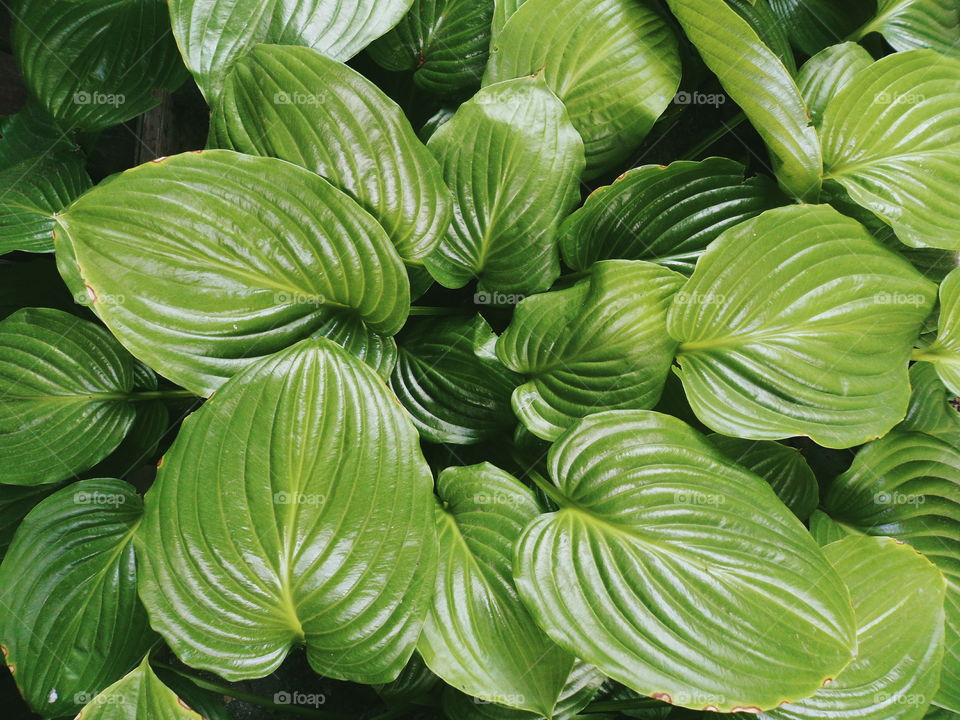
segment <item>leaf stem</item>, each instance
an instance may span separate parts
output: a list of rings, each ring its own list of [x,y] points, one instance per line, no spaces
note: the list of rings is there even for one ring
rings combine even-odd
[[[960,365],[960,354],[951,353],[940,350],[935,350],[931,351],[930,348],[914,349],[910,358],[914,361],[927,362],[936,364],[940,363],[950,365]]]
[[[546,495],[561,508],[570,506],[570,501],[561,493],[557,487],[550,482],[534,469],[531,468],[526,470],[526,474],[537,486]]]
[[[721,127],[717,129],[688,151],[680,156],[678,160],[693,160],[714,145],[718,141],[741,125],[747,118],[742,111],[728,121],[725,122],[721,120]]]

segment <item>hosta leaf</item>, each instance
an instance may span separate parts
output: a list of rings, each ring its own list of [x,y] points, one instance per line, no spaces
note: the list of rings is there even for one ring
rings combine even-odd
[[[142,501],[131,486],[119,480],[85,480],[69,485],[44,500],[24,519],[0,568],[0,641],[21,693],[33,709],[51,718],[74,713],[91,698],[130,669],[156,640],[137,595],[137,571],[131,539],[141,522]]]
[[[957,393],[950,392],[940,379],[935,368],[930,363],[920,362],[913,365],[910,370],[912,393],[906,417],[900,427],[905,430],[924,432],[948,441],[953,441],[960,436],[960,402],[957,397]]]
[[[588,278],[568,289],[534,296],[521,302],[509,327],[497,342],[496,354],[506,366],[528,380],[513,392],[512,403],[515,414],[534,435],[552,441],[578,419],[602,409],[649,409],[658,403],[677,345],[666,333],[666,317],[673,296],[683,283],[683,277],[665,268],[643,261],[605,261],[595,264]]]
[[[819,487],[814,473],[800,452],[794,448],[776,442],[747,440],[719,435],[710,435],[707,439],[728,458],[767,481],[780,499],[800,520],[807,520],[819,503]]]
[[[491,45],[494,43],[508,20],[519,8],[526,0],[494,0],[494,11],[492,21],[491,36]]]
[[[788,70],[771,49],[764,44],[753,28],[722,0],[668,0],[668,4],[706,64],[718,77],[725,90],[742,109],[766,143],[774,159],[774,164],[780,184],[793,195],[801,199],[815,198],[819,191],[822,165],[820,144],[815,129],[811,126],[808,111],[796,83]]]
[[[374,688],[378,695],[386,701],[388,705],[418,699],[430,693],[441,680],[427,667],[419,653],[414,652],[409,661],[395,680],[390,683],[375,685]]]
[[[208,100],[213,100],[220,92],[224,76],[234,62],[258,44],[295,45],[310,47],[335,60],[345,61],[393,27],[410,7],[414,0],[169,0],[173,30],[187,66],[192,72]]]
[[[53,155],[64,156],[77,154],[77,147],[72,138],[73,132],[65,132],[41,105],[38,101],[30,98],[23,107],[13,114],[0,119],[0,168],[6,169],[21,162],[30,157],[36,158]]]
[[[579,200],[579,177],[583,168],[583,145],[563,106],[540,77],[520,79],[484,88],[433,134],[428,145],[440,162],[448,185],[454,190],[454,220],[449,232],[425,262],[432,275],[446,287],[460,287],[476,276],[487,289],[504,293],[531,292],[547,289],[560,272],[555,240],[557,225]]]
[[[389,336],[400,330],[408,311],[409,288],[403,264],[380,225],[348,197],[315,174],[282,161],[219,150],[198,154],[188,153],[134,168],[90,191],[58,217],[57,243],[62,265],[73,259],[99,316],[132,353],[180,386],[208,395],[241,368],[310,335],[327,335],[388,374],[395,349]]]
[[[684,706],[719,710],[768,709],[811,694],[849,662],[855,646],[854,621],[846,588],[808,533],[763,480],[729,462],[691,428],[675,418],[646,411],[610,411],[585,418],[550,449],[549,464],[561,510],[540,517],[528,526],[518,545],[515,573],[519,593],[541,626],[560,645],[637,692]]]
[[[945,584],[942,575],[935,566],[908,546],[900,544],[889,538],[849,537],[825,547],[824,552],[851,592],[857,624],[858,655],[832,682],[812,696],[761,715],[768,720],[816,719],[917,720],[923,717],[938,687],[943,653],[943,608]]]
[[[680,64],[675,38],[661,14],[645,2],[634,0],[527,0],[511,16],[495,41],[484,79],[485,84],[541,73],[549,86],[566,105],[571,121],[584,140],[587,161],[586,178],[591,178],[628,163],[634,151],[675,96],[679,84]]]
[[[94,324],[58,310],[46,309],[23,309],[0,321],[0,481],[6,484],[36,485],[64,480],[95,465],[118,446],[133,422],[135,414],[130,395],[133,388],[133,360],[107,331]]]
[[[812,535],[821,546],[825,546],[848,537],[849,533],[841,526],[833,520],[825,513],[818,509],[813,512],[810,518],[809,523],[810,531]]]
[[[246,368],[187,420],[160,468],[157,482],[146,495],[146,515],[137,548],[141,572],[140,592],[155,627],[184,662],[234,680],[262,677],[276,669],[292,647],[305,643],[309,662],[318,674],[372,684],[393,681],[410,657],[422,625],[437,564],[431,474],[420,452],[416,431],[375,371],[322,337],[304,341]]]
[[[417,85],[432,93],[449,94],[465,88],[479,87],[489,52],[495,0],[414,0],[413,7],[393,30],[371,45],[369,52],[375,61],[385,68],[394,71],[415,70],[414,79]]]
[[[528,523],[541,513],[533,493],[515,478],[488,463],[468,467],[447,468],[439,476],[436,489],[440,498],[436,515],[441,558],[435,595],[417,647],[429,667],[447,683],[477,698],[551,717],[576,658],[557,647],[534,622],[517,595],[512,576],[514,545]]]
[[[945,442],[921,433],[896,432],[861,449],[851,468],[834,482],[825,496],[823,506],[830,517],[849,532],[889,536],[905,541],[936,563],[947,579],[945,655],[939,693],[934,701],[939,705],[960,712],[960,452],[955,441]]]
[[[159,102],[158,88],[175,89],[186,77],[170,29],[167,4],[161,0],[56,0],[41,3],[19,0],[16,5],[12,39],[14,53],[30,91],[66,130],[95,131],[136,117]]]
[[[886,41],[897,50],[904,51],[927,48],[956,57],[960,57],[960,7],[955,0],[877,0],[877,14],[857,32],[856,37],[862,37],[872,32],[880,32]]]
[[[212,118],[211,140],[220,146],[250,154],[276,157],[310,169],[353,197],[382,224],[402,257],[409,262],[419,260],[435,246],[450,223],[450,197],[436,162],[416,136],[400,108],[378,88],[354,70],[309,48],[265,45],[257,47],[234,64]]]
[[[797,68],[786,25],[777,14],[773,12],[767,0],[726,0],[727,4],[735,10],[753,29],[765,45],[772,50],[791,75],[796,75]]]
[[[768,211],[725,232],[704,254],[690,280],[677,296],[667,321],[671,335],[681,343],[677,360],[686,393],[699,419],[718,433],[753,439],[778,439],[805,434],[823,447],[848,448],[883,435],[904,418],[909,398],[908,366],[910,349],[934,303],[934,287],[904,260],[878,244],[861,225],[827,206],[794,206]]]
[[[746,180],[744,166],[734,161],[722,158],[709,158],[701,162],[678,161],[668,166],[649,165],[629,170],[610,186],[602,187],[590,195],[585,204],[563,223],[560,234],[560,250],[565,263],[576,270],[586,269],[596,261],[618,258],[656,262],[689,275],[703,250],[724,230],[766,210],[785,203],[785,199],[767,178],[757,177]]]
[[[454,318],[445,320],[423,319],[412,322],[400,335],[398,360],[390,380],[391,386],[424,439],[438,443],[469,444],[481,442],[511,429],[503,418],[511,418],[510,399],[513,389],[523,380],[502,366],[492,354],[490,348],[496,337],[489,325],[480,315],[469,319]]]
[[[141,664],[135,669],[91,700],[78,716],[78,720],[203,720],[199,714],[195,712],[156,676],[149,664],[148,658],[144,658]]]
[[[40,486],[19,486],[0,484],[0,560],[1,560],[13,538],[15,532],[25,516],[43,499],[57,489],[57,486],[46,485]]]
[[[892,226],[900,240],[911,247],[939,247],[960,251],[960,236],[954,231],[960,221],[960,207],[950,199],[960,190],[960,59],[949,58],[928,49],[893,54],[856,73],[848,85],[833,98],[823,115],[822,129],[825,176],[842,184],[856,202],[866,207]]]
[[[841,41],[856,29],[859,24],[869,19],[873,10],[874,2],[850,2],[838,3],[831,0],[769,0],[770,7],[780,20],[794,45],[808,55],[812,56],[828,46]]]
[[[918,359],[933,363],[944,385],[956,395],[960,395],[960,269],[954,269],[942,283],[940,289],[940,315],[937,339],[933,344],[916,354]]]
[[[815,55],[803,65],[797,77],[798,86],[809,111],[814,125],[820,127],[823,113],[829,103],[842,89],[850,84],[856,73],[872,64],[874,59],[865,49],[856,43],[848,42],[828,47]]]

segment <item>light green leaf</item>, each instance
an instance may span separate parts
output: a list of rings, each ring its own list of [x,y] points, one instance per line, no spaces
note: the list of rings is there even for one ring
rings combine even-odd
[[[167,5],[163,0],[53,0],[41,3],[19,0],[15,7],[12,38],[13,50],[30,92],[66,130],[96,131],[133,118],[159,103],[158,89],[175,89],[186,77],[170,28]]]
[[[74,714],[90,699],[129,670],[156,640],[137,595],[137,571],[131,539],[141,522],[142,501],[131,486],[119,480],[101,479],[76,482],[54,493],[31,511],[19,528],[0,569],[0,641],[20,691],[33,709],[48,718]]]
[[[828,47],[816,54],[803,65],[797,77],[798,86],[810,113],[814,126],[820,127],[823,113],[829,103],[842,89],[850,84],[855,74],[873,63],[873,58],[866,50],[856,43],[848,42]]]
[[[134,355],[181,386],[207,396],[243,367],[311,335],[329,336],[388,375],[396,352],[391,336],[403,326],[409,306],[409,286],[402,262],[380,225],[350,198],[313,173],[283,161],[217,150],[179,155],[131,169],[90,191],[58,217],[57,248],[63,274],[79,272],[100,318]]]
[[[195,712],[157,677],[151,668],[148,659],[144,659],[138,667],[91,700],[77,717],[81,720],[203,720],[199,714]]]
[[[872,32],[879,32],[891,46],[900,51],[929,48],[954,57],[960,57],[960,5],[954,0],[877,0],[877,14],[855,33],[854,37],[861,38]]]
[[[675,418],[646,411],[610,411],[583,419],[550,449],[549,466],[560,511],[542,516],[529,525],[518,544],[515,576],[520,595],[540,625],[560,645],[637,692],[681,706],[727,711],[768,709],[812,694],[850,662],[855,646],[855,628],[848,592],[809,534],[764,481],[729,462],[690,427]]]
[[[960,395],[960,268],[952,271],[940,286],[940,313],[937,339],[933,344],[915,354],[915,359],[933,363],[944,385],[956,395]]]
[[[859,24],[869,19],[873,11],[874,3],[857,0],[849,2],[836,2],[832,0],[769,0],[770,7],[780,20],[794,45],[806,54],[812,56],[828,46],[840,42],[857,28]]]
[[[416,136],[400,108],[378,88],[354,70],[309,48],[265,45],[257,47],[234,64],[212,116],[211,141],[217,145],[249,154],[276,157],[314,171],[348,194],[382,223],[404,261],[417,262],[434,248],[449,225],[451,213],[450,193],[434,158]]]
[[[478,315],[472,318],[422,319],[412,321],[400,336],[398,360],[390,380],[391,386],[423,438],[434,443],[475,444],[511,430],[510,396],[513,390],[522,380],[500,364],[496,357],[490,357],[490,347],[497,339],[486,320]]]
[[[601,409],[650,409],[658,403],[678,345],[666,332],[666,317],[673,297],[684,281],[683,276],[648,262],[611,260],[594,264],[588,278],[567,289],[534,296],[520,303],[511,323],[497,343],[496,354],[508,368],[526,377],[526,382],[513,390],[512,403],[515,414],[534,435],[552,441],[577,420]]]
[[[156,483],[147,494],[144,525],[137,541],[141,593],[152,623],[183,662],[233,681],[265,676],[277,668],[291,648],[305,643],[308,660],[317,673],[367,684],[393,681],[409,659],[420,633],[436,571],[436,536],[433,518],[432,477],[420,451],[416,431],[377,374],[329,340],[309,339],[245,368],[186,422],[162,463]]]
[[[819,504],[819,486],[815,475],[799,450],[776,442],[749,440],[718,435],[711,435],[706,438],[728,458],[767,481],[780,499],[799,519],[806,521]]]
[[[135,410],[131,402],[133,386],[133,360],[107,331],[93,323],[54,309],[22,309],[0,322],[0,477],[5,484],[36,485],[61,481],[93,466],[117,447],[133,423]]]
[[[933,701],[937,704],[960,713],[960,452],[954,440],[948,443],[922,433],[896,432],[861,449],[850,469],[835,480],[825,496],[823,506],[830,517],[849,532],[889,536],[905,541],[936,563],[947,579],[945,656],[939,693]]]
[[[766,143],[773,157],[776,173],[782,187],[796,197],[805,200],[815,199],[819,191],[822,168],[821,150],[816,131],[810,124],[810,116],[796,83],[787,68],[744,19],[722,0],[668,0],[668,4],[706,64],[718,77],[725,90],[742,109]]]
[[[949,58],[927,49],[892,54],[856,73],[848,85],[833,98],[823,115],[822,130],[825,176],[842,184],[856,202],[866,207],[892,226],[900,240],[911,247],[938,247],[960,251],[960,236],[954,231],[960,221],[960,206],[951,200],[960,190],[960,59]]]
[[[806,718],[818,720],[921,720],[939,686],[944,644],[943,626],[944,578],[935,566],[912,549],[889,538],[849,537],[824,547],[824,552],[850,590],[857,623],[858,656],[831,683],[810,697],[762,715],[766,720],[792,720]]]
[[[677,360],[686,393],[698,418],[714,431],[738,437],[774,440],[804,434],[825,447],[846,448],[882,436],[904,418],[910,394],[908,367],[911,349],[934,302],[934,286],[902,259],[876,242],[860,224],[827,206],[800,206],[770,210],[725,232],[704,254],[689,282],[676,297],[668,322],[670,334],[681,343]]]
[[[541,513],[533,493],[513,477],[488,463],[473,466],[447,468],[438,477],[437,527],[441,557],[436,589],[418,646],[426,664],[447,683],[486,702],[501,704],[551,717],[576,658],[557,647],[534,622],[517,595],[512,576],[514,545],[528,523]]]
[[[724,158],[709,158],[701,162],[678,161],[668,166],[649,165],[629,170],[611,185],[599,188],[590,195],[585,204],[562,224],[559,243],[564,262],[575,270],[587,269],[598,260],[618,258],[656,262],[689,275],[704,249],[726,229],[786,201],[773,184],[765,177],[745,178],[745,166]]]
[[[414,0],[413,7],[393,30],[371,45],[368,52],[374,60],[384,68],[394,71],[414,71],[414,82],[420,87],[432,93],[451,94],[463,89],[479,87],[489,53],[495,0]]]
[[[336,61],[346,61],[398,23],[414,0],[170,0],[170,10],[174,32],[185,62],[209,101],[214,100],[221,90],[224,77],[234,62],[258,44],[294,45],[310,47]]]
[[[513,13],[495,41],[484,79],[484,85],[538,73],[566,106],[573,124],[584,140],[587,163],[585,177],[589,179],[630,162],[632,154],[673,99],[680,81],[680,64],[676,39],[660,12],[643,0],[527,0]]]
[[[578,181],[583,168],[583,145],[563,106],[540,77],[520,79],[484,88],[433,134],[428,145],[440,162],[446,182],[454,191],[454,221],[447,235],[425,262],[432,275],[445,287],[460,287],[476,276],[488,290],[501,293],[533,292],[547,289],[560,272],[555,235],[560,220],[574,208],[580,197]]]
[[[829,515],[818,509],[811,514],[809,525],[811,534],[821,546],[825,546],[843,539],[849,535],[850,533],[840,525],[831,519]]]
[[[492,22],[491,48],[509,19],[526,0],[494,0],[494,10]]]
[[[933,365],[922,361],[913,365],[910,370],[912,393],[906,417],[901,425],[901,429],[928,433],[949,442],[960,437],[960,403],[957,398],[957,393],[950,392],[944,385]]]

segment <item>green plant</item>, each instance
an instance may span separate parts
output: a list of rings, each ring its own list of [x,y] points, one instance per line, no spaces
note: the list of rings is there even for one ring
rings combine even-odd
[[[305,0],[297,3],[244,0],[15,0],[12,44],[30,100],[0,123],[0,549],[0,643],[14,681],[32,711],[49,718],[404,718],[493,719],[688,718],[759,713],[767,719],[917,720],[960,716],[960,88],[960,21],[955,0]],[[167,157],[105,160],[104,146],[157,121],[209,140]]]

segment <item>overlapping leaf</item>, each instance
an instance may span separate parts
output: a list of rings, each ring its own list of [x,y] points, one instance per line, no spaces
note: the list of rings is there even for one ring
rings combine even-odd
[[[76,713],[89,699],[129,670],[156,640],[137,595],[137,572],[131,540],[141,521],[142,502],[132,487],[120,480],[85,480],[61,489],[34,508],[21,525],[0,569],[0,619],[0,641],[21,693],[34,710],[52,718]]]
[[[679,161],[667,166],[649,165],[629,170],[610,186],[602,187],[590,195],[583,207],[568,218],[560,228],[560,248],[564,263],[577,270],[586,269],[596,261],[617,258],[656,262],[689,275],[703,250],[726,229],[760,213],[784,203],[785,199],[767,178],[757,177],[746,180],[744,166],[734,161],[722,158],[710,158],[700,162]]]
[[[929,48],[949,56],[960,57],[960,8],[954,0],[877,0],[877,13],[856,34],[857,38],[878,31],[890,45],[901,51]]]
[[[526,0],[494,0],[494,11],[492,21],[492,30],[491,44],[494,43],[508,20],[519,8]]]
[[[853,2],[839,3],[828,0],[769,0],[770,7],[780,20],[794,45],[811,57],[828,46],[841,41],[856,29],[862,23],[869,19],[873,10],[873,2]]]
[[[674,97],[680,80],[680,64],[675,39],[663,17],[646,3],[633,0],[526,0],[510,17],[496,39],[484,79],[484,85],[539,73],[566,106],[573,124],[584,139],[587,160],[586,177],[591,178],[629,162],[632,154]]]
[[[371,684],[393,681],[409,659],[422,626],[437,569],[431,474],[419,448],[416,431],[376,373],[333,343],[323,338],[306,340],[244,369],[189,419],[162,463],[157,481],[147,494],[144,525],[137,544],[141,594],[152,623],[182,660],[194,667],[211,670],[230,680],[263,677],[277,668],[291,648],[305,643],[308,660],[318,674]]]
[[[905,430],[918,431],[937,436],[949,442],[960,436],[960,405],[956,393],[951,392],[945,387],[933,365],[919,361],[911,367],[910,374],[912,393],[906,417],[900,427]]]
[[[797,82],[802,96],[807,106],[814,125],[820,127],[823,113],[829,103],[842,89],[850,84],[857,72],[872,64],[873,58],[865,49],[856,43],[847,42],[828,47],[815,55],[803,65],[797,77]]]
[[[95,697],[86,705],[78,716],[84,720],[142,720],[146,718],[153,720],[204,720],[198,713],[194,711],[157,677],[150,666],[148,659],[144,659],[138,667]]]
[[[56,490],[57,486],[50,485],[36,486],[20,486],[0,484],[0,561],[4,555],[13,538],[15,532],[25,516],[42,500]]]
[[[234,64],[212,118],[211,141],[217,145],[248,154],[277,157],[310,169],[353,197],[382,224],[404,261],[417,262],[433,249],[450,223],[450,196],[435,160],[418,139],[399,107],[378,88],[354,70],[309,48],[265,45],[257,47]]]
[[[460,287],[476,276],[488,291],[510,294],[546,290],[560,273],[555,235],[560,221],[579,201],[578,181],[583,168],[583,144],[560,101],[551,93],[542,77],[513,80],[484,88],[433,134],[428,145],[440,161],[445,179],[454,192],[454,221],[447,235],[425,262],[432,275],[446,287]]]
[[[395,357],[395,344],[389,336],[400,330],[408,311],[409,286],[402,262],[380,225],[347,196],[315,174],[283,161],[218,150],[198,154],[188,153],[134,168],[90,191],[58,217],[57,248],[63,274],[79,273],[97,314],[128,349],[160,373],[196,393],[209,394],[247,364],[312,335],[327,335],[388,375]]]
[[[916,354],[918,359],[933,363],[944,385],[956,395],[960,395],[960,269],[955,269],[942,283],[940,289],[940,314],[937,338],[933,344]]]
[[[674,295],[683,283],[683,277],[665,268],[642,261],[605,261],[595,264],[588,278],[567,289],[534,296],[521,302],[510,325],[497,342],[496,354],[506,366],[528,380],[513,392],[512,403],[515,414],[533,434],[552,441],[578,419],[603,409],[650,409],[658,402],[678,344],[666,333],[666,316]]]
[[[766,1],[756,2],[756,0],[727,0],[728,5],[734,9],[740,17],[744,19],[757,34],[763,43],[771,50],[784,65],[791,75],[795,75],[797,71],[796,63],[790,41],[788,26],[771,8],[770,4]]]
[[[699,419],[716,432],[739,437],[774,440],[804,434],[825,447],[851,447],[883,435],[904,418],[910,394],[908,367],[911,349],[934,303],[934,286],[902,259],[876,242],[861,225],[826,206],[794,206],[768,211],[725,232],[704,254],[690,280],[677,295],[668,320],[669,333],[681,343],[677,360],[687,396]]]

